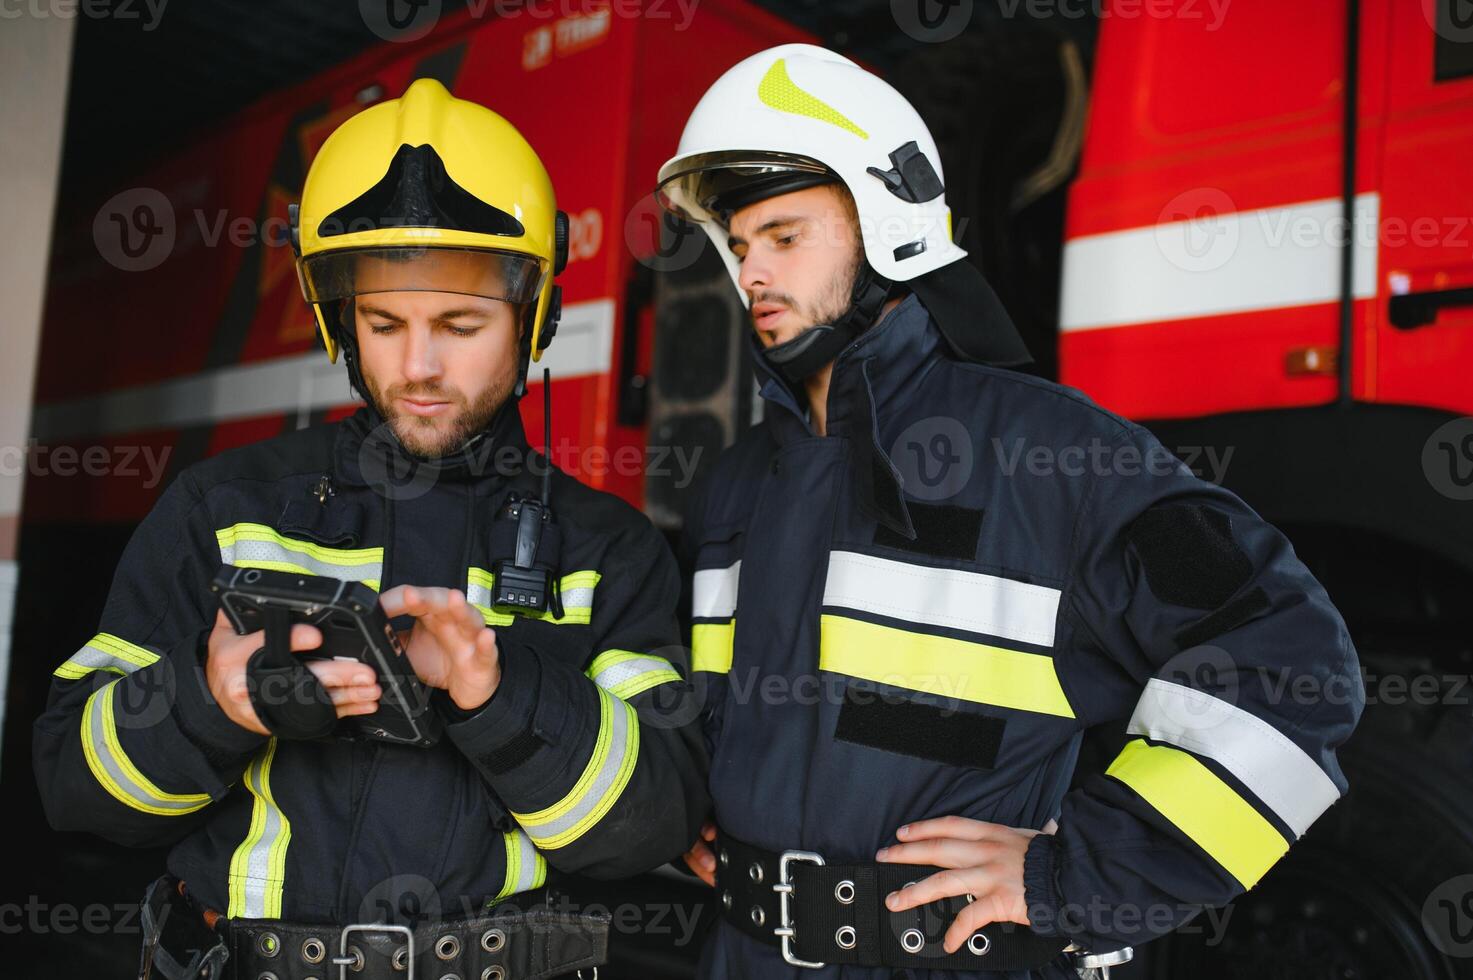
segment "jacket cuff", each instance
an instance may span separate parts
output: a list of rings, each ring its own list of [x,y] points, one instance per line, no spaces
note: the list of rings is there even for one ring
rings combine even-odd
[[[209,633],[205,631],[184,642],[189,646],[170,658],[178,667],[171,711],[180,730],[204,755],[211,765],[219,769],[228,769],[266,743],[268,738],[238,725],[226,715],[209,690],[202,657]]]
[[[1049,937],[1061,936],[1058,920],[1062,899],[1055,875],[1059,843],[1053,834],[1040,833],[1031,839],[1025,853],[1023,874],[1025,904],[1031,930],[1038,935]]]
[[[496,690],[483,707],[471,713],[457,708],[447,697],[438,698],[440,709],[447,723],[446,732],[466,756],[489,774],[500,775],[525,762],[544,742],[534,733],[533,720],[539,698],[543,669],[536,653],[528,647],[503,645],[501,649],[501,678]]]

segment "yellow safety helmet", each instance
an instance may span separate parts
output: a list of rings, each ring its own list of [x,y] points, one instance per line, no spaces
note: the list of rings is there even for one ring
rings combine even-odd
[[[349,118],[327,138],[310,166],[300,204],[288,209],[301,289],[314,312],[329,358],[335,363],[342,343],[337,333],[340,302],[360,293],[419,289],[462,292],[524,305],[532,329],[523,332],[523,373],[528,355],[536,361],[553,337],[560,312],[560,290],[552,281],[567,262],[567,217],[557,209],[549,175],[533,149],[509,121],[482,105],[453,97],[438,80],[414,80],[401,98],[377,104]]]

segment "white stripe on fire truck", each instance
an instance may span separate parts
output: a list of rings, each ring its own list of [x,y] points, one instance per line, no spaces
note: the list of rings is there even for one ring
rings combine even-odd
[[[43,443],[78,437],[141,432],[220,423],[232,420],[294,414],[302,427],[312,412],[353,404],[357,400],[350,391],[344,365],[330,363],[321,351],[201,372],[164,381],[75,399],[38,405],[33,412],[32,435]],[[615,300],[606,298],[564,306],[556,339],[537,366],[548,366],[556,378],[606,373],[611,367]]]
[[[1074,238],[1064,248],[1060,330],[1067,332],[1335,302],[1340,294],[1341,200],[1333,198],[1162,223]],[[1362,299],[1376,295],[1380,198],[1374,191],[1356,197],[1354,297]]]

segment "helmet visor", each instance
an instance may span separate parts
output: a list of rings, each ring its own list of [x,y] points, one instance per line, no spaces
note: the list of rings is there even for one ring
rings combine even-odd
[[[799,155],[764,151],[724,152],[692,155],[679,162],[677,171],[663,179],[656,190],[657,200],[668,210],[688,220],[726,222],[731,212],[769,197],[839,180],[835,173],[818,161]]]
[[[465,294],[520,304],[534,301],[538,294],[543,274],[542,261],[526,254],[474,249],[435,247],[375,247],[322,253],[307,257],[298,266],[304,295],[310,303],[331,302],[366,293],[408,291],[429,291]]]

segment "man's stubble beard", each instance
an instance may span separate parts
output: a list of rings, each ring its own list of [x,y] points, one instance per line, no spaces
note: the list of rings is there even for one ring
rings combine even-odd
[[[766,291],[751,296],[751,305],[765,301],[772,301],[782,303],[807,322],[793,336],[783,343],[792,342],[818,326],[834,323],[851,308],[854,285],[859,274],[863,258],[863,248],[856,248],[845,271],[839,276],[831,279],[826,290],[810,305],[797,303],[792,296],[772,291]]]
[[[452,454],[488,425],[507,400],[515,383],[513,379],[499,378],[466,408],[464,396],[458,391],[450,391],[438,385],[407,384],[396,386],[388,397],[370,376],[364,379],[375,408],[386,421],[402,446],[413,455],[425,459],[437,459]],[[411,396],[449,398],[455,412],[453,425],[441,435],[438,418],[424,418],[392,410],[396,398]]]

